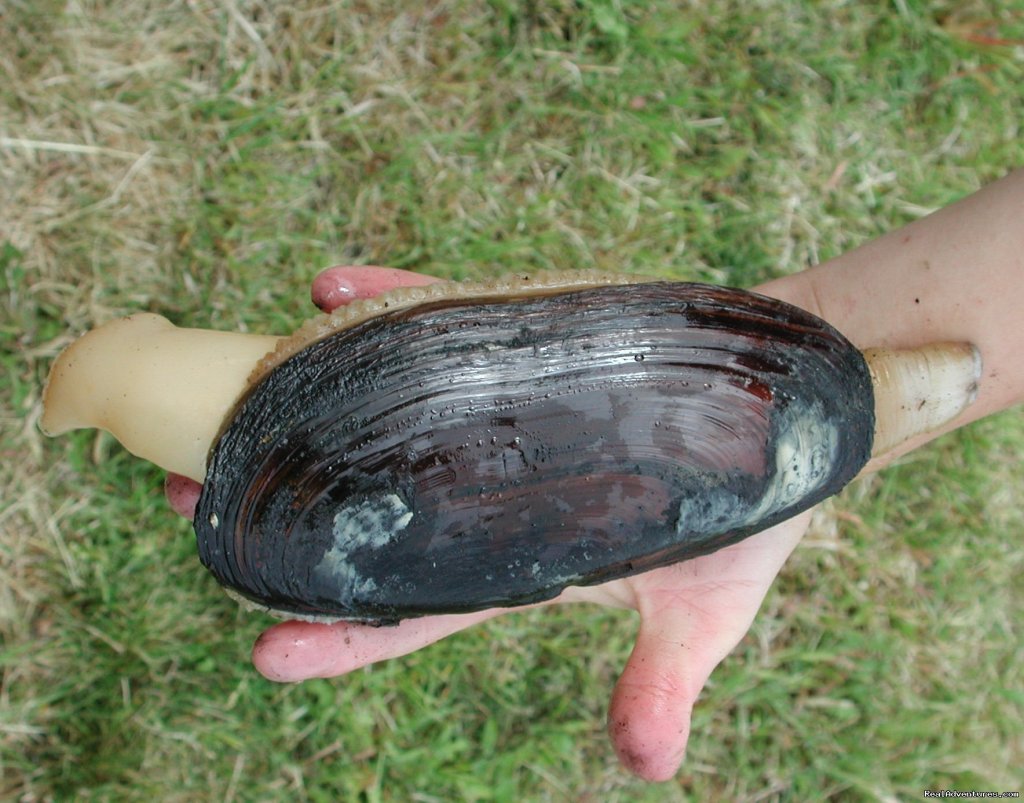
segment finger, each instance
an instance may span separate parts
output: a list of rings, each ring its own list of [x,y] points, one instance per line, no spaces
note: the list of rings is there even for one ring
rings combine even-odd
[[[338,676],[375,662],[408,654],[479,622],[489,619],[505,611],[493,609],[476,613],[430,617],[406,620],[394,626],[377,627],[351,623],[321,624],[294,621],[284,622],[265,631],[255,643],[252,654],[253,665],[268,679],[282,682]]]
[[[194,518],[195,509],[198,502],[202,487],[199,483],[187,477],[173,473],[168,473],[165,480],[165,494],[172,510],[188,519]]]
[[[398,269],[372,266],[335,266],[322,271],[312,282],[311,297],[314,304],[323,311],[328,312],[358,299],[370,298],[397,287],[418,286],[434,283],[437,279],[412,272]]]
[[[711,671],[734,648],[749,627],[773,578],[804,532],[809,513],[715,554],[664,569],[656,587],[638,590],[641,624],[633,651],[613,693],[608,716],[608,731],[620,760],[626,768],[644,779],[655,781],[671,779],[683,761],[689,736],[691,713],[696,700]]]

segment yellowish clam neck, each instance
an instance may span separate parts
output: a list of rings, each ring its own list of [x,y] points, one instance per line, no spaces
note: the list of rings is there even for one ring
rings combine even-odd
[[[130,452],[171,471],[201,482],[205,475],[207,454],[223,422],[247,386],[248,377],[263,356],[277,347],[278,337],[179,328],[156,314],[140,313],[112,321],[83,335],[61,354],[52,367],[45,393],[41,428],[51,436],[76,428],[97,427],[112,433]]]

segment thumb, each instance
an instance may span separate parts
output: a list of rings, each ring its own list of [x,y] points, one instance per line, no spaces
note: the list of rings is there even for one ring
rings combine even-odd
[[[806,513],[711,555],[670,566],[644,576],[636,594],[641,622],[635,645],[613,693],[608,716],[608,731],[619,759],[627,769],[648,781],[670,780],[683,760],[690,732],[691,712],[698,696],[713,669],[727,656],[747,631],[773,579],[807,527],[811,513]]]
[[[685,626],[665,620],[642,623],[631,655],[613,693],[608,716],[608,730],[617,755],[628,770],[648,781],[664,781],[674,776],[684,757],[690,730],[691,712],[698,695],[713,668],[730,648],[722,650],[709,643],[690,640]]]

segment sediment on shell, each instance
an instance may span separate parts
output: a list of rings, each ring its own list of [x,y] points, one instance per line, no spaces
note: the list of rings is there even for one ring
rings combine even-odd
[[[441,280],[432,284],[395,288],[373,298],[361,299],[310,319],[290,336],[285,338],[255,366],[249,382],[253,385],[271,370],[312,343],[375,317],[430,302],[453,300],[506,301],[592,287],[641,283],[646,280],[642,277],[604,271],[543,271],[535,273],[508,274],[493,279],[470,282]]]

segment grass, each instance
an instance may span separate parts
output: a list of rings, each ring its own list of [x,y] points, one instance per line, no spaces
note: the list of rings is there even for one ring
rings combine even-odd
[[[750,634],[713,677],[697,709],[688,760],[675,781],[650,788],[622,773],[604,739],[604,706],[635,629],[633,616],[583,608],[514,614],[416,654],[335,680],[280,687],[255,675],[246,656],[265,620],[240,613],[198,565],[188,528],[161,500],[161,475],[93,432],[45,442],[34,428],[48,362],[75,333],[123,312],[149,308],[189,325],[285,332],[309,313],[308,282],[322,266],[344,262],[394,265],[445,276],[470,277],[523,268],[602,268],[745,285],[816,263],[957,198],[1022,162],[1020,88],[1024,79],[1024,15],[1014,2],[781,3],[631,4],[601,0],[429,4],[10,3],[0,29],[0,247],[3,428],[0,467],[0,798],[24,800],[597,800],[913,798],[927,788],[1013,788],[1022,762],[1020,471],[1024,426],[1017,410],[956,433],[828,504],[775,586]]]

